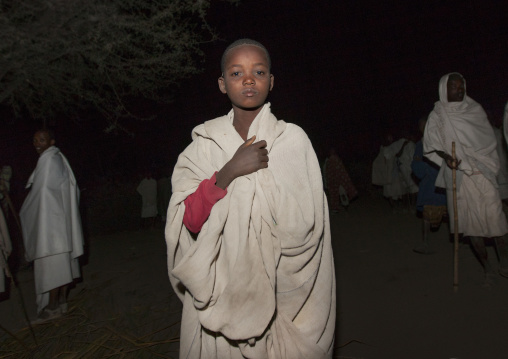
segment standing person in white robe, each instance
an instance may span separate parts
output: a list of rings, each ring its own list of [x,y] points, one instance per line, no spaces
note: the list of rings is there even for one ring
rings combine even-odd
[[[496,149],[499,159],[500,166],[499,171],[496,177],[498,186],[499,193],[501,200],[508,200],[508,161],[507,148],[506,143],[503,137],[503,131],[499,128],[493,125],[493,128],[496,139],[497,145]]]
[[[137,192],[141,195],[142,199],[142,206],[141,213],[142,227],[148,227],[152,228],[155,224],[155,220],[158,213],[157,204],[157,181],[152,177],[152,173],[148,170],[144,178],[142,179],[137,188]]]
[[[49,130],[39,130],[34,134],[33,144],[40,156],[35,169],[28,181],[27,187],[31,188],[21,208],[20,216],[27,261],[34,261],[34,274],[37,302],[37,309],[38,317],[33,323],[40,323],[60,316],[67,311],[67,296],[70,283],[80,276],[78,257],[83,254],[83,235],[79,210],[79,197],[80,193],[72,170],[66,158],[56,146],[53,132]]]
[[[9,206],[7,197],[10,191],[10,180],[12,176],[12,168],[8,165],[3,165],[0,171],[0,205],[4,212],[4,216],[7,220],[9,217]]]
[[[487,284],[491,284],[493,277],[493,270],[488,260],[484,237],[494,237],[500,263],[498,270],[501,275],[508,277],[508,259],[504,237],[508,231],[508,225],[497,187],[496,176],[499,170],[499,160],[496,150],[497,144],[493,130],[481,105],[466,95],[466,86],[464,78],[459,73],[451,73],[442,77],[439,84],[439,99],[429,116],[424,135],[424,155],[441,167],[436,180],[436,186],[446,188],[447,192],[448,211],[450,218],[450,229],[469,237],[473,248],[485,270]],[[454,217],[452,187],[452,170],[455,166],[457,170],[457,194],[458,228],[454,228]],[[456,163],[451,159],[452,143],[455,141]]]
[[[503,128],[504,138],[508,146],[508,101],[505,105],[503,119]]]
[[[5,291],[5,277],[10,275],[8,267],[7,259],[11,253],[12,249],[10,238],[3,210],[0,207],[0,293]]]
[[[412,178],[411,173],[411,167],[412,157],[414,153],[415,143],[404,138],[394,141],[392,136],[389,133],[386,137],[387,145],[381,147],[380,152],[384,158],[385,167],[384,172],[388,174],[387,183],[383,185],[383,196],[389,200],[391,207],[395,209],[399,200],[407,198],[408,205],[411,202],[409,198],[410,194],[414,194],[418,192],[418,187]]]
[[[382,146],[380,150],[385,161],[386,171],[388,175],[388,181],[383,187],[383,196],[389,200],[392,207],[395,205],[395,201],[400,200],[404,193],[404,186],[396,162],[397,160],[396,155],[400,150],[405,140],[401,139],[394,142],[392,136],[388,134],[387,139],[388,144],[386,146]]]
[[[180,342],[180,358],[221,358],[319,359],[332,357],[335,325],[335,278],[328,212],[319,163],[308,137],[299,126],[276,119],[265,101],[274,84],[268,52],[264,46],[253,40],[241,39],[231,44],[224,52],[221,63],[222,75],[219,79],[219,89],[230,98],[233,109],[226,115],[197,126],[192,133],[193,142],[180,154],[172,176],[173,194],[169,205],[166,229],[169,275],[173,288],[183,302]]]
[[[408,139],[403,139],[404,141],[402,147],[396,155],[397,161],[397,165],[402,181],[404,189],[404,193],[403,198],[406,202],[407,209],[410,210],[412,205],[415,204],[416,196],[419,188],[417,184],[413,178],[411,165],[415,151],[416,145],[414,142]]]

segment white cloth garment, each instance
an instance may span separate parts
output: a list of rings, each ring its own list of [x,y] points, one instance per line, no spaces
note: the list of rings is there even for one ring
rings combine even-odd
[[[406,178],[401,170],[403,166],[399,159],[396,158],[396,154],[399,152],[406,141],[406,139],[402,138],[386,146],[382,146],[381,149],[385,160],[386,172],[389,176],[389,182],[383,185],[383,196],[387,198],[391,198],[395,200],[400,199],[404,194],[408,193],[408,187],[405,182]]]
[[[5,276],[8,276],[9,274],[7,263],[6,261],[10,254],[12,250],[11,242],[10,237],[4,215],[3,211],[0,207],[0,292],[5,292]]]
[[[193,130],[193,141],[179,157],[172,178],[173,195],[170,201],[165,235],[167,240],[169,276],[173,287],[183,302],[180,358],[285,358],[290,359],[317,358],[332,358],[335,323],[335,276],[327,205],[318,161],[308,137],[300,127],[277,120],[271,113],[269,103],[265,105],[249,128],[248,139],[255,135],[257,140],[266,140],[269,153],[269,167],[236,179],[229,185],[227,195],[215,204],[199,235],[195,239],[182,223],[185,209],[184,199],[195,191],[202,180],[209,178],[229,161],[244,142],[232,125],[233,110],[227,115],[204,123]]]
[[[504,138],[507,144],[508,144],[508,101],[505,105],[503,119],[503,128]]]
[[[447,102],[447,89],[449,74],[441,78],[439,86],[440,101],[436,102],[433,110],[430,114],[425,128],[424,141],[424,155],[441,167],[440,171],[436,180],[436,186],[446,188],[451,231],[455,232],[452,187],[452,171],[441,157],[433,151],[443,151],[451,156],[452,150],[452,142],[455,142],[456,159],[461,160],[457,173],[457,188],[458,232],[468,236],[495,237],[508,233],[508,226],[499,195],[496,178],[499,168],[499,160],[496,150],[497,144],[493,130],[481,105],[466,95],[462,102]]]
[[[137,188],[137,192],[141,195],[142,199],[142,204],[141,217],[144,218],[154,217],[158,214],[157,205],[157,181],[152,178],[144,178],[139,184]]]
[[[403,148],[400,156],[396,162],[402,182],[404,189],[404,193],[407,194],[418,193],[418,186],[413,179],[412,174],[412,170],[411,165],[413,158],[416,146],[414,142],[409,140],[403,139],[406,143]]]
[[[83,236],[79,206],[79,190],[72,170],[67,160],[57,147],[51,146],[40,155],[36,168],[28,180],[27,188],[31,187],[30,191],[24,202],[20,211],[20,217],[26,253],[26,260],[34,262],[35,281],[38,307],[38,313],[46,306],[49,300],[49,291],[68,283],[80,275],[77,258],[83,254]]]
[[[499,128],[493,127],[493,128],[497,143],[497,147],[496,148],[499,159],[500,166],[496,177],[498,186],[499,194],[501,199],[508,199],[508,159],[507,152],[506,143],[503,137],[503,132]]]

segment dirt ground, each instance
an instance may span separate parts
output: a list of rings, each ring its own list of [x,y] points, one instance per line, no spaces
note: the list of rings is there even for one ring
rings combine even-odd
[[[425,359],[503,359],[508,357],[508,279],[499,276],[493,286],[485,289],[482,269],[466,242],[459,246],[459,285],[457,293],[453,289],[453,246],[446,224],[431,235],[431,242],[437,253],[430,255],[415,254],[412,249],[420,237],[421,222],[412,212],[393,212],[378,191],[373,190],[363,193],[346,211],[330,215],[337,277],[337,321],[335,358],[352,359],[396,359],[400,358]],[[108,332],[109,343],[127,341],[136,347],[129,353],[123,352],[124,358],[159,357],[176,358],[178,354],[178,334],[181,305],[173,293],[167,277],[165,245],[162,226],[156,229],[125,232],[89,238],[82,269],[83,278],[71,292],[71,309],[65,321],[75,322],[87,318],[86,336],[81,328],[71,333],[62,322],[50,326],[57,337],[66,331],[70,341],[90,344],[106,334],[91,336],[96,330]],[[17,288],[11,288],[10,294],[0,302],[0,323],[3,328],[31,343]],[[18,283],[25,300],[28,316],[35,317],[33,278],[31,268],[17,272]],[[6,342],[13,341],[4,330],[0,330],[0,357],[10,357]],[[489,247],[490,259],[494,266],[498,264],[493,247]],[[40,326],[35,328],[35,336],[43,343]],[[98,358],[103,356],[86,354],[82,357]],[[138,350],[142,344],[147,351],[142,354]],[[51,357],[39,352],[34,357]],[[113,358],[122,356],[109,354]]]

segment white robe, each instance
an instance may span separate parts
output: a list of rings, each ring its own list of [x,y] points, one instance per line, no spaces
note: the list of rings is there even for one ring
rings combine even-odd
[[[496,177],[500,196],[501,199],[508,199],[508,161],[506,143],[503,137],[503,132],[499,128],[493,127],[493,128],[497,143],[497,147],[496,148],[499,159],[500,167]]]
[[[27,261],[34,261],[34,270],[38,309],[38,313],[46,306],[49,300],[49,291],[71,282],[75,278],[80,276],[77,258],[83,254],[83,236],[79,206],[79,190],[72,170],[67,160],[57,147],[51,146],[40,155],[36,168],[28,180],[27,188],[31,187],[30,191],[24,202],[20,211],[20,216]]]
[[[169,205],[166,229],[169,275],[172,285],[183,302],[180,358],[323,358],[332,356],[335,324],[335,279],[328,213],[319,164],[309,139],[300,127],[277,120],[271,113],[269,103],[265,105],[249,129],[248,137],[256,135],[258,140],[266,140],[270,158],[269,167],[236,179],[229,185],[227,195],[215,204],[196,240],[182,223],[185,209],[184,199],[195,191],[202,180],[209,178],[229,161],[243,141],[232,125],[233,112],[194,128],[193,141],[179,157],[172,178],[173,195]]]
[[[424,134],[424,155],[441,167],[436,180],[436,186],[446,188],[451,231],[455,233],[454,222],[454,213],[452,189],[452,171],[441,157],[433,151],[443,151],[451,156],[452,150],[452,142],[455,142],[456,158],[462,161],[457,171],[457,192],[458,232],[468,236],[492,237],[501,236],[508,233],[508,224],[502,206],[498,191],[496,178],[499,168],[499,160],[496,150],[497,144],[494,132],[481,105],[466,95],[462,102],[447,102],[447,88],[448,74],[441,78],[439,86],[440,101],[436,102],[433,110],[429,115]]]
[[[5,292],[5,276],[9,275],[8,265],[6,261],[12,251],[12,247],[8,230],[3,211],[0,207],[0,292]]]
[[[508,146],[508,101],[505,105],[503,119],[503,128],[504,138]]]
[[[414,180],[412,176],[412,170],[411,165],[413,158],[416,146],[414,142],[407,140],[408,141],[402,150],[402,152],[398,160],[398,167],[405,193],[405,194],[410,193],[410,194],[418,192],[418,186]]]
[[[141,218],[147,218],[154,217],[158,214],[157,205],[157,181],[152,178],[144,178],[140,183],[137,188],[137,192],[141,195],[142,199],[142,203]]]
[[[383,194],[385,198],[399,199],[404,195],[408,193],[415,193],[418,191],[418,187],[411,176],[411,167],[410,167],[415,148],[415,144],[410,141],[405,145],[399,158],[395,156],[401,149],[404,144],[407,140],[402,138],[389,145],[381,148],[385,161],[386,171],[389,175],[389,182],[383,186]]]

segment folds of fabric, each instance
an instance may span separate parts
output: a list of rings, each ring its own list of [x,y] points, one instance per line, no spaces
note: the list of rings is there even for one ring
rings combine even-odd
[[[497,143],[497,147],[496,148],[499,160],[500,166],[499,170],[496,177],[499,193],[501,199],[508,199],[508,155],[506,143],[503,137],[503,132],[498,128],[493,127],[493,128]]]
[[[406,193],[417,193],[419,189],[417,185],[412,176],[412,172],[411,165],[413,158],[416,146],[414,142],[407,140],[407,141],[403,148],[400,156],[396,162],[402,181]]]
[[[72,258],[76,258],[83,254],[83,235],[79,210],[79,190],[72,170],[67,160],[57,147],[51,146],[39,158],[37,165],[28,182],[27,188],[31,186],[30,191],[24,202],[20,211],[20,215],[27,260],[31,260],[48,256],[67,252],[71,253]]]
[[[80,277],[80,272],[79,263],[77,258],[72,258],[70,253],[61,253],[37,259],[34,260],[34,278],[36,295],[37,311],[39,313],[49,304],[49,291],[67,284]]]
[[[381,148],[382,153],[385,160],[386,171],[389,176],[389,182],[383,186],[383,196],[387,198],[399,199],[405,194],[407,193],[403,180],[402,174],[397,163],[396,154],[400,151],[406,140],[402,138],[398,140],[387,146]]]
[[[12,247],[9,233],[3,211],[0,207],[0,269],[0,293],[5,291],[5,276],[10,274],[8,270],[8,266],[7,259],[12,251]]]
[[[505,215],[502,209],[502,204],[497,190],[490,181],[480,174],[469,176],[464,176],[460,187],[457,192],[457,204],[459,228],[458,232],[468,236],[489,237],[496,237],[505,235],[508,231],[508,226]],[[453,196],[451,190],[447,190],[447,198],[450,217],[453,219],[453,204],[452,200]],[[450,228],[453,233],[455,232],[454,223],[450,219]]]
[[[505,105],[504,109],[503,120],[503,128],[504,138],[506,142],[507,146],[508,144],[508,101]]]
[[[180,357],[213,358],[318,358],[331,356],[335,323],[335,284],[327,205],[323,190],[319,164],[307,136],[298,126],[279,121],[271,114],[270,107],[267,103],[251,125],[248,137],[256,135],[258,140],[266,140],[270,160],[268,168],[236,179],[229,185],[227,195],[214,206],[198,237],[194,239],[182,223],[185,198],[195,191],[202,179],[209,178],[229,161],[243,141],[232,125],[232,113],[208,122],[194,129],[192,142],[179,158],[172,177],[173,195],[170,202],[166,230],[169,276],[173,286],[184,303],[182,324]]]

